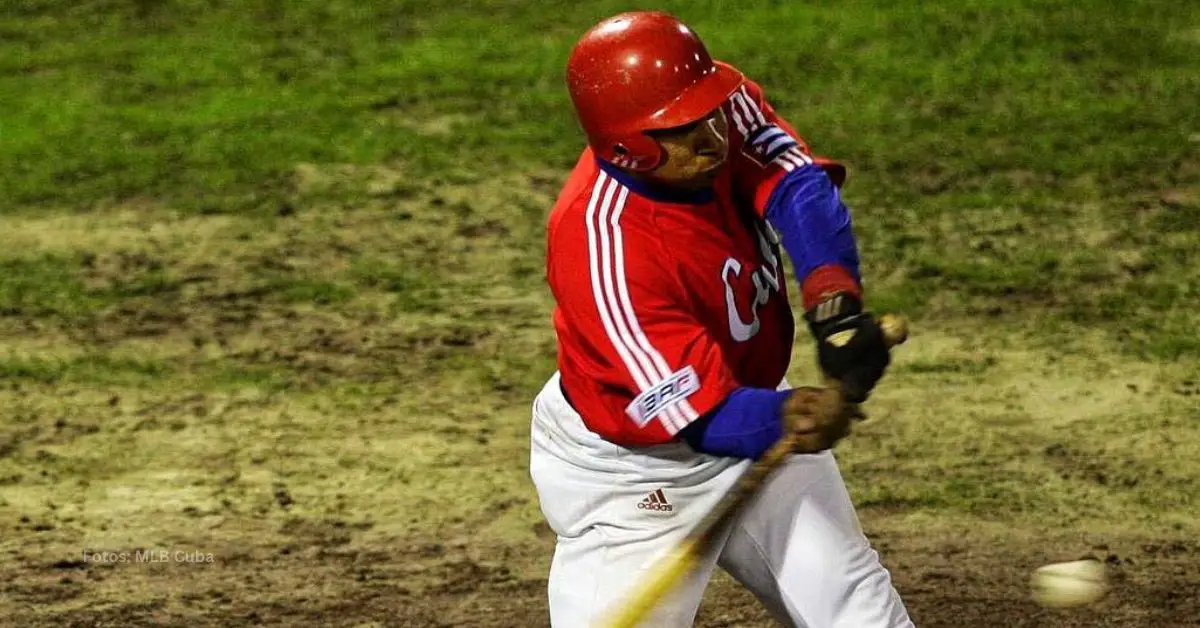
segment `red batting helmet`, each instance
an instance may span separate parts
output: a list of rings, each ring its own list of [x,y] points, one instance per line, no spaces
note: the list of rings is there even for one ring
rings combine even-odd
[[[639,170],[651,170],[662,162],[662,149],[645,131],[681,126],[700,119],[720,106],[744,81],[743,75],[729,65],[713,61],[699,37],[677,18],[663,12],[631,12],[613,16],[590,29],[574,47],[567,65],[567,84],[580,122],[594,152],[602,158],[619,165]]]

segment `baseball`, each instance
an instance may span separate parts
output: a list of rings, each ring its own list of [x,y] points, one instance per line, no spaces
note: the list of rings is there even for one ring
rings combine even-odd
[[[1031,582],[1033,599],[1042,606],[1054,608],[1069,608],[1093,603],[1103,597],[1108,588],[1105,564],[1099,561],[1090,559],[1068,562],[1051,564],[1040,567],[1033,572]]]

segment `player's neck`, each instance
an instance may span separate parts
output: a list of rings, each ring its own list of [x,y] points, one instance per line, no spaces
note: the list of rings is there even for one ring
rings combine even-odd
[[[629,173],[630,176],[640,179],[648,185],[652,185],[656,187],[668,189],[676,189],[688,193],[693,193],[704,190],[712,190],[714,179],[707,177],[699,177],[689,180],[681,180],[665,181],[657,178],[652,175],[645,175],[638,173]]]
[[[638,194],[654,200],[675,203],[701,204],[710,202],[715,197],[711,181],[698,180],[694,182],[694,187],[682,185],[676,182],[667,183],[648,175],[632,172],[598,159],[597,163],[601,169],[626,187]]]

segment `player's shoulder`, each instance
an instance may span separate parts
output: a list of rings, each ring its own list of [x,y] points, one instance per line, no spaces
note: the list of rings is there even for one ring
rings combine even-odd
[[[552,231],[565,214],[573,210],[588,191],[595,178],[597,171],[590,149],[584,151],[564,182],[555,201],[549,217],[549,226]]]
[[[755,101],[760,104],[764,102],[766,98],[765,90],[761,85],[747,76],[746,79],[736,92]]]
[[[593,272],[603,275],[619,268],[628,279],[630,286],[655,282],[669,256],[666,250],[655,221],[656,203],[636,193],[625,184],[597,165],[589,153],[569,177],[551,212],[547,227],[547,259],[550,283],[560,290],[581,289],[590,294],[591,284],[588,278]]]
[[[635,193],[624,183],[599,166],[592,152],[587,149],[567,179],[551,212],[548,225],[548,234],[552,241],[561,238],[575,239],[580,236],[597,238],[612,237],[618,229],[625,238],[639,238],[653,236],[653,201]],[[585,240],[577,244],[587,245]]]

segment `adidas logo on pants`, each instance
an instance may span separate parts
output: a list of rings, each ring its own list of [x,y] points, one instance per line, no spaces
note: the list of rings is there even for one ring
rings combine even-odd
[[[660,488],[650,494],[637,505],[639,509],[667,512],[673,511],[673,506],[667,502],[667,499]]]

